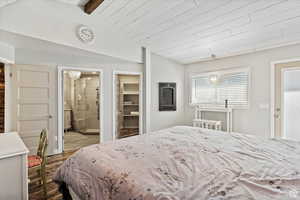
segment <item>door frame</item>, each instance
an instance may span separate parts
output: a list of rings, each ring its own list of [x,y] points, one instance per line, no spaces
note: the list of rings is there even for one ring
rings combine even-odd
[[[299,62],[300,60],[300,58],[293,58],[295,59],[290,59],[274,61],[271,62],[270,79],[270,127],[270,136],[271,138],[275,138],[275,116],[274,118],[275,112],[275,89],[275,69],[276,65],[281,64],[293,62]],[[282,117],[284,114],[284,110],[283,106],[280,107],[282,107],[281,114],[281,119],[283,119]],[[283,84],[281,84],[281,96],[283,96]],[[286,70],[281,70],[281,80],[283,77],[283,72]],[[285,105],[284,104],[284,98],[282,98],[281,105]],[[283,120],[281,120],[281,124],[283,124]],[[281,127],[283,127],[282,125]],[[284,135],[283,136],[284,138]]]
[[[120,71],[114,70],[112,74],[113,88],[112,94],[113,98],[113,113],[112,132],[113,140],[115,140],[117,139],[116,128],[117,123],[116,110],[117,110],[116,105],[117,101],[116,96],[117,92],[116,90],[117,88],[115,84],[117,75],[139,75],[140,77],[139,84],[139,135],[142,135],[143,133],[143,72],[138,72],[124,71]]]
[[[58,144],[57,153],[62,153],[63,151],[64,139],[63,141],[64,125],[64,86],[63,79],[64,81],[63,74],[64,76],[63,71],[71,70],[85,72],[98,72],[100,77],[99,78],[100,92],[99,96],[100,96],[99,106],[100,120],[100,128],[99,135],[100,133],[99,142],[103,141],[104,136],[103,138],[104,112],[104,104],[103,106],[104,98],[103,88],[104,90],[103,82],[104,84],[103,77],[103,69],[95,68],[76,67],[64,66],[58,66],[58,102],[58,129],[57,142]]]

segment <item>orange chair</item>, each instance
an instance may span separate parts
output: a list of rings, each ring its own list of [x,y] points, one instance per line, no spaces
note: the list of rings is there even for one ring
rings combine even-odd
[[[37,151],[37,155],[34,155],[28,156],[28,168],[32,168],[37,167],[38,169],[39,167],[38,172],[41,178],[41,183],[43,187],[44,198],[46,199],[47,197],[47,189],[46,170],[46,166],[47,158],[46,154],[48,142],[48,133],[47,129],[43,129],[40,135],[39,145]]]

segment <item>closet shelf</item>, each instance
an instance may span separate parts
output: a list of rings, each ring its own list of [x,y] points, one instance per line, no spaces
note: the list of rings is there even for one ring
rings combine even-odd
[[[118,97],[119,101],[118,103],[119,107],[119,115],[118,120],[119,124],[118,128],[119,132],[119,138],[122,138],[139,134],[139,127],[140,121],[139,123],[140,118],[139,114],[140,98],[139,100],[140,90],[140,84],[137,76],[128,77],[130,76],[126,76],[121,79],[119,79],[119,93]]]
[[[139,95],[139,92],[133,91],[125,91],[124,90],[123,95]]]
[[[127,137],[139,135],[139,133],[131,133],[133,134],[120,135],[119,138],[126,138]]]
[[[128,91],[123,91],[123,94],[139,94],[139,91],[133,91],[135,90],[130,91],[126,90]]]
[[[125,82],[122,84],[127,85],[139,85],[139,82]]]

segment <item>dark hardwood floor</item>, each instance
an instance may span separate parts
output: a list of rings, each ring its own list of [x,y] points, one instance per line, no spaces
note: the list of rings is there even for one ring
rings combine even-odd
[[[63,162],[65,160],[76,151],[69,151],[71,152],[66,152],[62,154],[51,156],[48,157],[46,170],[47,174],[47,200],[62,200],[62,195],[59,193],[57,185],[52,181],[52,177],[56,170]],[[37,173],[37,169],[29,169],[29,177],[30,181],[29,186],[29,200],[42,200],[43,198],[42,188],[40,184],[40,180]]]

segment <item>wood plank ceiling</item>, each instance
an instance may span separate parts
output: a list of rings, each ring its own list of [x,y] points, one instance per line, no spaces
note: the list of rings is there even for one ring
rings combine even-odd
[[[300,41],[300,0],[191,0],[105,0],[99,8],[92,14],[93,20],[106,20],[107,26],[115,32],[125,35],[128,40],[135,42],[141,45],[150,47],[152,52],[164,56],[182,63],[190,63],[203,60],[210,59],[213,53],[218,57],[222,57],[234,55],[296,43]]]
[[[17,1],[18,0],[0,0],[0,8],[8,5],[13,3]]]

